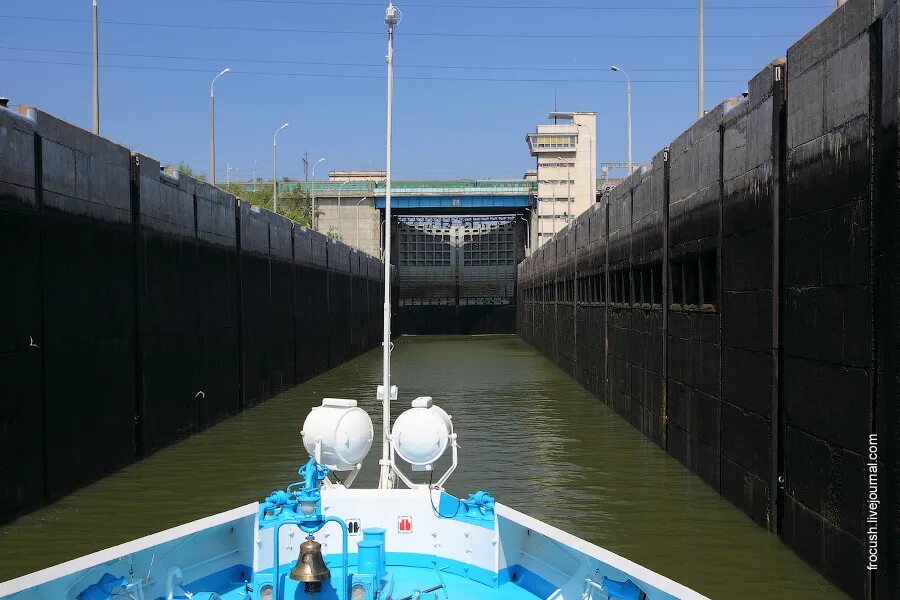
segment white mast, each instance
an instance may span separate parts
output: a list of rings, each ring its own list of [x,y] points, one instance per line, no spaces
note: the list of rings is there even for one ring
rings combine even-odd
[[[391,406],[391,374],[390,363],[391,341],[391,303],[390,288],[391,266],[391,179],[392,107],[393,85],[393,38],[394,28],[397,24],[397,10],[390,1],[385,14],[385,22],[388,28],[387,73],[386,157],[385,210],[384,253],[383,257],[385,269],[384,276],[383,339],[383,429],[382,454],[379,483],[379,489],[386,489],[392,487],[389,447],[390,442]]]

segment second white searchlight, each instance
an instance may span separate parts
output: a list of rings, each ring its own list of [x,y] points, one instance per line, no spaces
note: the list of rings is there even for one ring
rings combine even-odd
[[[441,487],[456,467],[457,463],[457,445],[451,417],[441,408],[433,404],[433,397],[423,396],[415,399],[411,404],[411,408],[402,413],[394,422],[390,438],[391,466],[397,475],[410,487],[418,487],[400,471],[396,464],[396,456],[411,465],[413,471],[433,472],[434,464],[444,454],[448,446],[451,446],[453,461],[449,469],[438,481],[435,487]]]

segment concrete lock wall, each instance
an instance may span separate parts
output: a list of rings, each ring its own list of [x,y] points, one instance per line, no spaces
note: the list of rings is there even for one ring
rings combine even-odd
[[[750,81],[746,97],[727,100],[708,113],[655,157],[651,166],[633,175],[518,266],[519,333],[760,525],[776,533],[804,559],[855,598],[887,598],[899,595],[898,556],[900,535],[898,351],[900,336],[900,243],[898,135],[900,76],[898,4],[850,0]],[[877,571],[869,570],[873,534],[877,536]]]
[[[20,114],[0,108],[0,272],[5,286],[0,298],[0,372],[5,388],[0,398],[0,524],[60,497],[170,443],[190,435],[375,346],[381,338],[383,285],[382,262],[188,176],[165,174],[159,163],[34,109],[19,108]]]

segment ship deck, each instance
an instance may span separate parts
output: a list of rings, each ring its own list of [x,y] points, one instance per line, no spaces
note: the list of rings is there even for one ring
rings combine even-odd
[[[528,590],[517,582],[507,581],[496,587],[485,584],[454,573],[428,568],[392,565],[389,569],[395,581],[391,597],[399,600],[409,597],[416,598],[415,593],[420,591],[422,600],[460,600],[469,599],[502,600],[533,600],[546,597],[537,595]],[[332,568],[331,579],[324,583],[321,591],[312,595],[304,592],[301,584],[290,579],[286,568],[281,574],[282,588],[279,592],[279,600],[294,599],[337,600],[335,585],[339,586],[341,579],[340,569]],[[208,580],[199,585],[186,585],[186,589],[191,592],[214,591],[220,595],[223,600],[243,600],[247,598],[244,581],[222,581],[211,590]],[[426,593],[421,592],[442,585],[442,588]],[[185,595],[175,595],[175,600],[185,600]],[[350,568],[351,573],[356,569]]]

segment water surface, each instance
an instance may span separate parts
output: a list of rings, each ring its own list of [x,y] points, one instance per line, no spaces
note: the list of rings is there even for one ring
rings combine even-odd
[[[461,496],[480,488],[490,490],[499,501],[640,563],[713,598],[844,598],[842,594],[777,540],[744,515],[516,336],[405,337],[396,341],[394,379],[401,392],[395,416],[417,395],[430,395],[453,416],[460,443],[460,466],[448,484],[448,490]],[[355,398],[368,410],[380,432],[380,407],[372,398],[382,370],[379,348],[79,491],[0,529],[0,581],[258,499],[296,479],[296,469],[307,459],[298,435],[307,411],[325,396]],[[376,442],[356,486],[375,486],[380,445]]]

